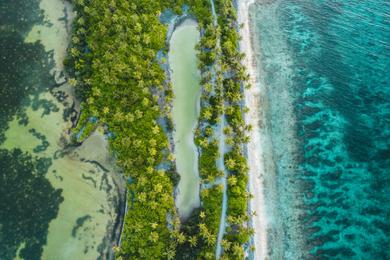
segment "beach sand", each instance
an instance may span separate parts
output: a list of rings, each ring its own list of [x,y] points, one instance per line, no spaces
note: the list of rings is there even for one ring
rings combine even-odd
[[[247,146],[249,171],[249,190],[255,196],[250,202],[250,208],[256,215],[252,217],[252,226],[255,232],[253,239],[255,250],[253,254],[254,259],[264,259],[268,256],[267,233],[267,220],[264,191],[264,176],[266,169],[264,160],[265,156],[263,147],[265,132],[262,128],[262,124],[265,116],[260,104],[261,96],[261,92],[260,84],[257,78],[256,71],[256,66],[253,54],[253,50],[251,36],[249,10],[249,6],[254,3],[254,0],[238,0],[238,18],[239,24],[244,24],[240,32],[242,38],[240,42],[240,51],[246,54],[243,62],[250,76],[249,83],[253,86],[245,91],[245,103],[250,109],[245,118],[247,124],[251,124],[253,127],[250,135],[251,139]]]

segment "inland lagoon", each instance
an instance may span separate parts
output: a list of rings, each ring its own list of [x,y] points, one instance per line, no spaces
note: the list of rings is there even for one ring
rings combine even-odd
[[[2,61],[0,65],[0,165],[1,170],[0,203],[0,259],[92,259],[112,257],[112,245],[115,244],[120,200],[121,180],[118,176],[108,150],[108,141],[102,130],[94,132],[83,144],[71,145],[70,129],[77,117],[78,103],[64,73],[63,63],[70,39],[71,25],[73,14],[72,7],[69,2],[58,0],[28,0],[18,4],[14,1],[5,0],[0,11],[0,49]]]
[[[200,37],[196,22],[190,19],[186,19],[177,27],[173,33],[170,41],[169,62],[171,73],[171,78],[175,96],[173,104],[173,120],[175,127],[174,135],[176,166],[181,178],[178,185],[176,201],[180,216],[184,218],[188,217],[191,212],[194,208],[199,206],[200,201],[199,196],[199,188],[200,180],[198,170],[198,155],[196,147],[194,143],[194,130],[197,122],[199,111],[200,87],[199,83],[200,77],[197,67],[196,51],[195,47]]]

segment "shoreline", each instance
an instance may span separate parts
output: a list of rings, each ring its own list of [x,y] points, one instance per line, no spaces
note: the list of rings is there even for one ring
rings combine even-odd
[[[247,156],[249,168],[249,191],[254,196],[250,203],[250,211],[256,212],[256,216],[251,218],[251,225],[255,232],[252,239],[255,248],[253,255],[253,259],[264,259],[268,256],[267,225],[267,221],[264,188],[264,174],[265,170],[264,155],[264,151],[262,148],[263,139],[259,123],[263,121],[260,109],[260,86],[257,78],[255,60],[253,54],[253,50],[250,26],[249,6],[255,3],[255,0],[237,0],[237,14],[239,24],[243,24],[243,28],[239,31],[242,38],[239,43],[239,47],[241,52],[245,53],[245,57],[242,62],[246,68],[249,75],[249,82],[252,87],[244,90],[245,103],[251,109],[245,116],[246,123],[253,126],[250,136],[250,141],[247,145]]]

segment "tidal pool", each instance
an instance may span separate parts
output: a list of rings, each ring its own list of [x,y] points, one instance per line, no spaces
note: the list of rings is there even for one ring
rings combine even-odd
[[[200,180],[198,170],[198,155],[194,140],[194,132],[198,119],[200,100],[200,75],[197,66],[197,60],[195,47],[200,37],[197,27],[197,23],[193,20],[187,19],[175,29],[170,40],[169,63],[171,71],[171,77],[175,97],[173,104],[173,120],[175,127],[174,136],[176,164],[178,172],[181,177],[177,190],[176,203],[181,218],[187,218],[193,209],[199,206],[200,202],[199,193]]]

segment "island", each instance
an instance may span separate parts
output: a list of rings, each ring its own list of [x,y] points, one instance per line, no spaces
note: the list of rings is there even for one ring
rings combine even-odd
[[[244,91],[250,88],[249,77],[243,62],[244,54],[239,51],[240,29],[235,2],[230,0],[164,1],[139,0],[135,1],[98,1],[74,0],[74,6],[76,13],[69,55],[65,62],[71,82],[81,101],[81,114],[76,126],[73,130],[75,142],[81,143],[100,126],[110,133],[109,146],[117,164],[123,171],[126,181],[126,209],[120,239],[113,249],[117,259],[171,259],[200,258],[241,259],[251,254],[254,249],[251,239],[254,232],[250,221],[252,214],[249,206],[248,169],[246,151],[251,126],[245,122],[245,114],[249,109],[245,106]],[[98,124],[90,119],[98,118]]]
[[[374,1],[190,0],[1,0],[0,16],[0,260],[77,259],[83,260],[104,259],[218,259],[389,259],[390,169],[389,143],[390,127],[389,21],[390,5],[385,1]]]

